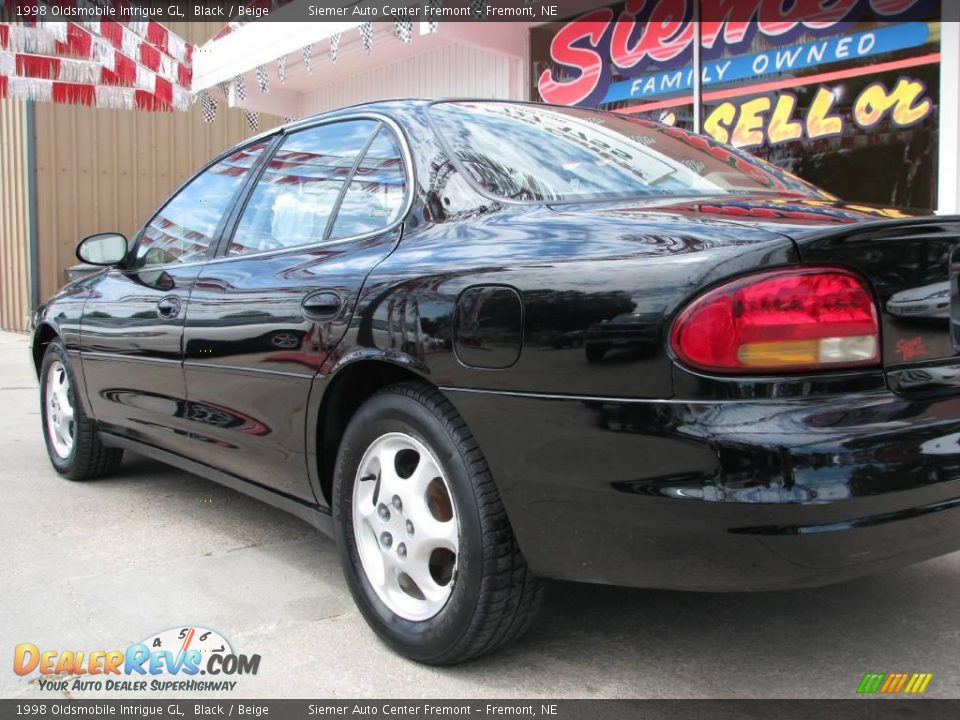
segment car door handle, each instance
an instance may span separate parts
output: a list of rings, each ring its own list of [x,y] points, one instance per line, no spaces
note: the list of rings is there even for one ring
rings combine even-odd
[[[171,296],[161,299],[157,304],[157,312],[160,317],[166,319],[171,319],[175,318],[179,315],[181,308],[181,301],[176,297]]]
[[[306,317],[317,320],[327,320],[336,317],[340,312],[344,306],[344,302],[342,298],[338,293],[330,291],[319,291],[309,295],[303,300],[302,307],[303,312]]]

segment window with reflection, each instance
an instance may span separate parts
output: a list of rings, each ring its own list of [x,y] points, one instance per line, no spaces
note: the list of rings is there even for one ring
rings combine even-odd
[[[202,173],[181,189],[179,193],[159,211],[145,228],[138,245],[134,265],[138,268],[176,263],[196,262],[205,258],[215,238],[217,228],[248,173],[270,141],[264,141],[237,150]]]
[[[710,139],[646,120],[577,108],[563,108],[491,101],[446,102],[431,106],[430,113],[455,156],[476,183],[495,196],[524,201],[570,202],[624,199],[647,196],[673,196],[730,195],[763,192],[791,192],[812,197],[822,197],[818,190],[801,180],[733,148],[724,147]]]
[[[230,244],[228,254],[236,255],[295,247],[323,241],[328,222],[343,188],[360,154],[380,124],[373,120],[358,120],[326,124],[298,132],[287,138],[268,164],[247,203]]]
[[[405,172],[399,144],[389,129],[382,126],[359,164],[340,205],[330,238],[342,238],[373,232],[391,225],[401,214],[405,193]]]

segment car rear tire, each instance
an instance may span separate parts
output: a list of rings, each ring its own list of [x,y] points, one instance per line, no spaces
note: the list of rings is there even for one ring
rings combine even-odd
[[[53,466],[58,473],[69,479],[77,481],[94,479],[112,473],[118,468],[123,456],[123,450],[104,446],[98,437],[95,423],[86,416],[81,404],[77,401],[75,376],[67,353],[61,341],[55,340],[48,345],[41,364],[40,379],[41,417],[44,436],[49,457]]]
[[[338,550],[351,593],[368,624],[393,649],[406,657],[432,665],[452,665],[493,651],[519,637],[531,624],[543,596],[542,582],[532,574],[521,553],[484,457],[462,418],[439,391],[415,382],[386,387],[363,404],[348,424],[337,456],[333,492],[333,513]]]

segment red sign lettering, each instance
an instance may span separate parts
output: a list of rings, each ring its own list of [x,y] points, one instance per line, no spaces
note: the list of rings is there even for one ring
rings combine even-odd
[[[543,71],[538,82],[539,92],[545,101],[562,105],[595,104],[601,100],[611,79],[609,62],[622,74],[629,77],[650,64],[662,69],[690,62],[694,32],[690,0],[628,0],[616,21],[612,9],[592,11],[562,27],[553,38],[550,49],[552,61],[568,70],[570,77],[559,77],[551,70]],[[706,54],[717,53],[730,46],[749,43],[753,32],[759,32],[774,44],[787,43],[803,32],[825,32],[866,12],[888,17],[902,15],[922,0],[793,0],[707,0],[703,5],[701,26],[702,44]]]

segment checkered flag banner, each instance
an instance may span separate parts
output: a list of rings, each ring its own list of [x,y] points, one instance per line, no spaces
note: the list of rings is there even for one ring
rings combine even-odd
[[[341,36],[339,32],[332,35],[330,39],[330,55],[332,62],[336,62],[337,60]]]
[[[303,63],[306,70],[308,74],[312,74],[312,44],[308,44],[302,48],[303,58]]]
[[[486,13],[485,6],[486,8],[486,0],[471,0],[471,4],[470,4],[472,16],[475,18],[481,18],[485,17]]]
[[[245,82],[244,78],[242,74],[238,74],[234,80],[236,91],[237,98],[241,101],[245,100],[247,96]]]
[[[283,84],[285,83],[285,55],[281,55],[277,61],[277,73],[280,83]]]
[[[217,110],[217,101],[204,89],[200,94],[201,113],[203,121],[209,124],[215,122]]]
[[[226,99],[229,95],[229,86],[226,81],[222,81],[217,83],[217,88],[223,95]]]
[[[257,83],[260,91],[264,93],[269,92],[267,70],[264,65],[258,65],[255,72]]]
[[[404,44],[410,43],[412,38],[412,22],[395,21],[394,26],[394,35]]]
[[[361,24],[359,29],[360,31],[362,43],[367,53],[369,54],[372,48],[373,38],[373,27],[372,23],[368,21]]]
[[[251,132],[255,132],[259,129],[260,125],[260,116],[259,112],[250,111],[246,111],[245,116],[247,124]]]
[[[437,32],[439,24],[438,20],[430,20],[427,24],[429,33],[433,33]],[[442,0],[429,0],[429,5],[431,9],[438,10],[442,7],[443,3]]]

